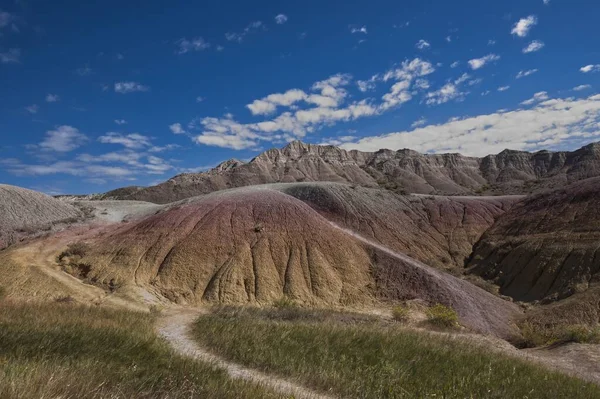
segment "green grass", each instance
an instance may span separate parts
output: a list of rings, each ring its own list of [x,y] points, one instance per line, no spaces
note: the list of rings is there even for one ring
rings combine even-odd
[[[524,338],[523,347],[535,347],[561,343],[572,342],[581,343],[600,344],[600,326],[592,326],[581,324],[566,325],[546,326],[542,326],[538,324],[526,321],[520,325],[521,332]]]
[[[426,310],[426,314],[429,322],[434,325],[438,327],[445,327],[450,328],[459,326],[459,320],[458,315],[455,310],[441,304],[436,304]]]
[[[225,373],[210,366],[175,354],[170,348],[154,331],[154,315],[89,307],[66,303],[36,304],[16,304],[5,301],[0,303],[0,398],[242,398],[277,397],[254,385],[231,380]]]
[[[214,314],[203,316],[196,322],[194,334],[200,343],[214,352],[239,363],[271,373],[292,377],[312,388],[344,397],[363,398],[414,398],[427,397],[450,398],[600,398],[600,387],[554,372],[524,361],[496,354],[474,344],[462,343],[454,339],[400,329],[397,323],[386,323],[350,315],[345,317],[337,311],[328,318],[326,311],[313,311],[269,309],[239,309],[224,308],[215,310]]]

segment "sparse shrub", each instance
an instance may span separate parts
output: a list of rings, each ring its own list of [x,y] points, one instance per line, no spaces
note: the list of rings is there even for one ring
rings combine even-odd
[[[395,306],[392,310],[392,313],[393,319],[400,322],[404,322],[408,320],[409,318],[410,313],[409,308],[403,305],[397,305],[399,306]]]
[[[427,309],[426,314],[429,322],[436,326],[441,327],[458,327],[458,315],[455,310],[451,308],[441,304],[437,304]]]
[[[64,295],[55,299],[55,302],[60,303],[71,303],[75,302],[75,300],[72,296],[68,295]]]
[[[544,326],[527,321],[520,325],[521,332],[524,338],[524,342],[518,346],[529,347],[536,347],[568,342],[585,343],[596,344],[600,343],[600,327],[594,327],[581,324],[550,326]]]
[[[5,287],[1,286],[0,287],[0,300],[4,299],[7,294],[6,291]]]
[[[89,245],[83,242],[73,243],[68,245],[67,249],[61,253],[58,257],[59,264],[66,257],[71,257],[75,256],[80,257],[84,257],[89,250]]]
[[[276,308],[281,309],[291,309],[296,308],[298,307],[297,303],[293,300],[285,296],[273,302],[273,306]]]
[[[254,230],[255,232],[259,233],[263,231],[263,227],[262,224],[258,223],[260,224],[255,225]]]

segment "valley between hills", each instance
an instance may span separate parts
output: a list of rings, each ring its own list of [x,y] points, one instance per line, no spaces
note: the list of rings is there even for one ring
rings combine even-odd
[[[53,197],[19,187],[0,185],[0,301],[1,359],[0,396],[5,397],[165,397],[421,397],[433,394],[446,397],[599,397],[600,373],[600,144],[591,144],[573,152],[503,152],[480,159],[454,154],[429,155],[407,150],[367,153],[294,141],[281,149],[270,149],[248,162],[229,160],[204,173],[184,174],[152,187],[126,187],[105,193]],[[75,366],[96,385],[78,382],[63,388]],[[96,353],[98,346],[115,352],[108,357]],[[114,375],[100,369],[114,366]],[[26,339],[25,329],[37,338]]]

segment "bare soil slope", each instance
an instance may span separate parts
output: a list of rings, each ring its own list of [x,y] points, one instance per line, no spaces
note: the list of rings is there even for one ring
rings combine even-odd
[[[182,174],[158,185],[146,188],[128,187],[106,193],[100,198],[139,200],[163,204],[220,190],[237,187],[271,183],[323,181],[351,183],[368,187],[382,186],[392,190],[404,190],[412,193],[469,195],[475,193],[508,194],[525,194],[600,175],[600,143],[594,143],[572,152],[557,152],[541,151],[534,153],[508,150],[481,158],[467,157],[460,154],[423,154],[406,149],[396,151],[382,150],[375,152],[346,151],[337,147],[313,145],[295,141],[280,149],[271,149],[259,155],[247,163],[236,160],[227,161],[205,173]]]
[[[53,224],[65,222],[72,222],[83,215],[72,205],[38,192],[18,187],[0,184],[0,250],[17,241],[20,237],[37,233],[43,230],[49,230]]]
[[[364,305],[380,300],[399,300],[420,298],[432,303],[443,303],[456,309],[464,324],[478,331],[506,337],[516,333],[510,321],[519,313],[517,307],[461,280],[426,266],[406,256],[402,257],[366,239],[362,240],[335,226],[303,202],[293,197],[265,187],[256,187],[220,192],[169,206],[156,214],[140,221],[121,226],[109,233],[90,242],[91,248],[81,262],[85,270],[83,278],[96,284],[117,289],[132,284],[150,287],[175,302],[197,304],[203,301],[227,303],[270,303],[285,296],[310,305]]]
[[[305,202],[326,218],[398,252],[406,253],[424,263],[438,268],[462,273],[465,261],[471,253],[474,245],[497,218],[523,197],[517,196],[495,197],[450,197],[415,195],[399,195],[384,189],[375,189],[331,183],[299,183],[274,187]]]
[[[600,280],[600,177],[578,182],[561,189],[530,197],[516,205],[499,219],[476,246],[469,264],[473,272],[494,281],[501,286],[501,292],[518,300],[529,301],[541,300],[548,301],[564,298],[578,292],[585,291],[590,284]]]

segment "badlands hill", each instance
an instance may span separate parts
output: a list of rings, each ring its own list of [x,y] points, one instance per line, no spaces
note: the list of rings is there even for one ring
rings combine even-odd
[[[72,221],[82,216],[79,210],[71,205],[49,196],[35,191],[13,186],[0,184],[0,249],[4,248],[18,240],[22,236],[33,234],[45,230],[49,230],[54,224]]]
[[[285,296],[308,305],[368,305],[380,301],[420,299],[430,303],[443,303],[456,309],[463,323],[476,331],[507,337],[515,333],[513,321],[520,313],[518,307],[458,278],[439,271],[405,255],[397,253],[374,241],[334,224],[304,202],[273,187],[249,187],[210,194],[167,206],[154,215],[135,222],[119,225],[115,229],[87,242],[88,248],[78,263],[79,277],[108,289],[118,290],[131,285],[140,286],[178,303],[198,304],[203,301],[226,303],[257,303],[268,304]]]
[[[103,199],[124,199],[145,201],[163,204],[224,189],[270,183],[324,181],[350,183],[367,187],[382,186],[392,190],[401,190],[413,193],[452,195],[458,194],[467,195],[476,193],[501,194],[526,194],[545,189],[559,187],[572,182],[600,175],[600,143],[591,144],[572,152],[559,152],[541,151],[533,153],[508,150],[481,158],[469,157],[458,154],[423,154],[410,150],[381,150],[374,152],[346,151],[336,147],[313,145],[295,141],[280,149],[271,149],[259,155],[247,163],[237,160],[230,160],[205,173],[182,174],[156,186],[146,188],[128,187],[109,192],[103,195]]]
[[[593,178],[571,184],[563,188],[542,194],[532,196],[519,203],[498,219],[476,246],[468,264],[474,273],[495,281],[501,288],[501,292],[516,299],[525,301],[562,299],[575,293],[583,291],[600,280],[600,178]]]

